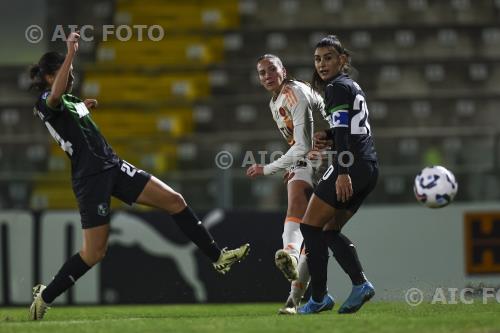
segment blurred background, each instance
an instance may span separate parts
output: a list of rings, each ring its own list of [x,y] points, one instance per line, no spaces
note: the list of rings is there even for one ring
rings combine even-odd
[[[441,164],[456,174],[459,186],[455,207],[475,207],[486,201],[493,210],[500,197],[500,2],[496,0],[187,0],[182,1],[98,0],[71,2],[60,0],[21,0],[0,3],[2,45],[0,49],[0,210],[36,212],[77,209],[70,184],[70,162],[31,110],[37,95],[27,91],[29,82],[26,69],[48,50],[65,51],[65,43],[56,37],[62,26],[67,35],[70,25],[89,25],[74,64],[77,76],[75,94],[100,101],[99,108],[91,114],[104,135],[122,158],[162,179],[182,194],[195,209],[206,212],[211,209],[286,212],[286,193],[280,175],[250,180],[241,166],[248,151],[286,151],[287,147],[272,118],[268,107],[269,95],[259,84],[255,67],[257,56],[270,52],[281,57],[290,75],[309,81],[313,72],[313,47],[325,34],[336,34],[353,55],[354,77],[366,93],[372,130],[379,156],[381,176],[378,185],[367,201],[368,206],[394,212],[408,206],[412,213],[401,212],[401,219],[452,220],[445,212],[433,213],[417,206],[413,193],[413,179],[423,166]],[[160,25],[166,33],[161,41],[138,40],[137,32],[127,41],[119,40],[115,34],[107,35],[105,25]],[[458,271],[464,275],[462,209],[458,209],[459,231],[456,235]],[[219,151],[229,151],[234,157],[234,165],[225,171],[216,167],[215,158]],[[26,32],[30,25],[42,26],[43,36],[38,44],[27,41]],[[447,233],[456,221],[440,227],[441,235]],[[280,221],[276,227],[276,247],[280,244]],[[42,276],[39,265],[34,267],[35,278]],[[126,208],[116,200],[112,208]],[[429,223],[414,231],[424,233]],[[326,127],[318,116],[317,126]]]
[[[414,201],[412,190],[414,175],[425,165],[442,164],[454,172],[460,185],[457,201],[480,201],[499,198],[500,58],[500,0],[323,0],[301,1],[225,0],[147,1],[131,0],[115,1],[95,0],[72,3],[54,0],[25,0],[12,3],[2,2],[2,29],[0,105],[0,208],[77,208],[69,183],[69,161],[31,111],[36,97],[26,91],[29,81],[25,69],[47,50],[65,51],[65,43],[59,39],[51,41],[61,27],[92,25],[85,33],[89,41],[82,40],[75,66],[77,76],[76,95],[100,100],[100,108],[92,114],[106,137],[121,157],[165,180],[184,195],[195,208],[208,209],[212,207],[281,209],[286,207],[286,196],[280,175],[249,181],[242,166],[247,151],[281,151],[287,151],[286,142],[281,138],[268,108],[269,95],[259,84],[255,69],[257,56],[272,52],[282,58],[289,73],[300,79],[310,80],[313,69],[313,46],[325,33],[336,34],[353,55],[354,76],[366,93],[373,131],[381,165],[381,178],[375,191],[368,199],[369,203],[402,203]],[[162,25],[165,35],[161,41],[137,41],[137,33],[128,41],[120,41],[111,33],[104,42],[102,26],[111,25]],[[215,166],[215,155],[224,149],[234,155],[233,167],[223,172]],[[40,43],[29,43],[25,37],[25,29],[34,23],[43,28],[44,36]]]

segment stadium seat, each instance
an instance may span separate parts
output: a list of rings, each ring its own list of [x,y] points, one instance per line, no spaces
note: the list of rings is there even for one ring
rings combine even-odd
[[[82,43],[77,68],[81,70],[74,90],[86,98],[96,97],[101,104],[92,116],[103,133],[122,158],[171,182],[201,209],[214,207],[222,181],[231,177],[233,193],[248,193],[244,196],[234,194],[231,199],[236,207],[283,207],[286,203],[280,176],[249,182],[241,165],[248,150],[257,156],[260,150],[285,151],[288,147],[277,130],[268,106],[270,94],[261,87],[255,68],[256,58],[266,53],[275,53],[282,58],[289,76],[309,81],[314,71],[313,46],[327,34],[336,34],[352,53],[353,76],[366,93],[371,125],[382,167],[379,185],[367,202],[406,202],[414,200],[411,191],[415,170],[427,163],[447,163],[468,184],[474,176],[482,179],[459,199],[467,200],[472,197],[497,198],[491,184],[499,184],[493,152],[500,144],[491,131],[497,125],[500,106],[500,54],[500,1],[442,0],[313,0],[309,1],[283,0],[275,2],[264,0],[186,0],[181,3],[161,1],[118,0],[111,5],[107,2],[78,7],[90,22],[126,24],[160,25],[166,33],[162,41],[138,41],[138,31],[133,31],[133,39],[125,43],[112,35],[99,43]],[[36,97],[23,92],[30,84],[25,68],[8,66],[0,71],[0,132],[5,143],[0,148],[0,171],[14,170],[16,175],[36,178],[26,188],[28,195],[33,189],[32,208],[75,208],[75,203],[68,182],[70,162],[32,112],[32,102]],[[214,167],[216,154],[224,149],[232,152],[236,165],[225,175]],[[1,189],[0,204],[21,204],[30,201],[19,194],[24,191]],[[317,128],[328,126],[318,115],[314,115]],[[102,38],[105,31],[97,29],[94,33]],[[487,195],[479,192],[488,186]]]

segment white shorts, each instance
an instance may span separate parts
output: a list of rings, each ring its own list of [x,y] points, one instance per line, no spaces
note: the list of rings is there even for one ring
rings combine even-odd
[[[307,183],[312,187],[313,187],[313,177],[314,171],[312,166],[311,163],[301,160],[296,163],[286,171],[294,175],[288,180],[288,184],[294,181],[299,180],[305,181]]]

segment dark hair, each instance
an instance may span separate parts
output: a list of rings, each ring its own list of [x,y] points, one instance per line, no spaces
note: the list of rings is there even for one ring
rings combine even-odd
[[[320,40],[315,46],[315,51],[317,48],[328,47],[333,47],[339,56],[344,54],[346,57],[346,62],[340,71],[343,73],[348,74],[351,72],[351,52],[342,46],[341,42],[336,35],[328,35]],[[312,85],[314,89],[319,90],[323,90],[325,83],[319,76],[315,68],[312,79]]]
[[[30,77],[32,81],[29,89],[35,89],[39,91],[45,90],[49,86],[45,79],[45,75],[53,75],[60,67],[64,61],[65,57],[61,54],[56,52],[47,52],[42,56],[37,64],[31,66],[29,70]]]

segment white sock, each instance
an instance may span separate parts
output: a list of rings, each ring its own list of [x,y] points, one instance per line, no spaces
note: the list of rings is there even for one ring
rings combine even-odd
[[[283,249],[292,256],[299,261],[300,249],[303,241],[303,237],[300,230],[300,224],[301,220],[297,218],[293,217],[287,217],[285,220],[283,233],[282,235],[283,245]]]
[[[308,267],[307,262],[307,257],[303,251],[299,259],[298,266],[298,271],[299,275],[298,280],[292,281],[291,288],[290,296],[291,296],[295,304],[297,305],[299,304],[307,289],[310,280],[310,276]]]

